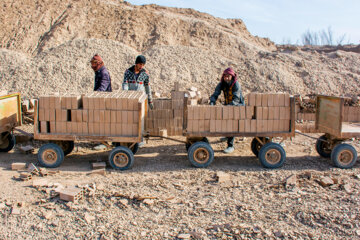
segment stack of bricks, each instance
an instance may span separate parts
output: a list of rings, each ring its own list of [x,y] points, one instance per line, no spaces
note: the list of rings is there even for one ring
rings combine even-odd
[[[360,107],[356,106],[344,106],[343,111],[343,121],[346,122],[360,122]]]
[[[234,132],[247,133],[286,132],[290,132],[290,98],[289,94],[271,94],[249,93],[246,106],[211,106],[207,105],[201,106],[188,106],[188,113],[187,132],[192,133],[206,132],[223,133],[230,133]]]
[[[39,133],[46,134],[65,134],[115,136],[139,136],[139,119],[144,118],[144,101],[139,108],[139,101],[145,93],[132,91],[121,91],[112,93],[100,92],[95,92],[84,96],[78,95],[67,94],[63,96],[42,96],[39,100]]]
[[[175,89],[171,93],[171,99],[157,99],[153,100],[154,109],[149,111],[146,121],[146,130],[149,134],[154,135],[161,135],[160,132],[167,129],[167,135],[170,136],[182,135],[183,127],[183,122],[184,102],[185,92],[180,90],[180,86],[177,84],[175,84]]]

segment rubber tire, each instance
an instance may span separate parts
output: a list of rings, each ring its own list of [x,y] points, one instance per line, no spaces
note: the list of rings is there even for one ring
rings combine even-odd
[[[188,153],[190,146],[193,145],[189,143],[185,143],[186,150]],[[204,137],[202,140],[203,142],[208,143],[209,143],[209,142],[208,138]]]
[[[357,153],[354,147],[348,144],[339,144],[335,146],[331,154],[331,159],[333,163],[336,167],[344,169],[348,169],[353,167],[357,160]],[[345,150],[348,150],[352,152],[353,156],[353,158],[351,162],[349,164],[345,165],[340,162],[339,162],[338,158],[341,152]]]
[[[326,136],[325,135],[321,135],[323,136],[320,136],[316,142],[316,150],[319,155],[324,158],[330,158],[331,156],[331,151],[332,153],[331,149],[330,152],[325,152],[324,149],[323,144],[324,146],[324,142],[320,140],[327,140]]]
[[[134,155],[138,152],[139,148],[139,143],[135,143],[135,145],[130,149],[133,153]],[[114,141],[113,146],[117,147],[121,146],[120,143],[116,142],[115,143]]]
[[[12,150],[16,143],[16,141],[15,137],[12,133],[8,132],[3,132],[2,134],[1,132],[1,137],[4,136],[5,136],[5,134],[9,133],[7,137],[8,145],[6,147],[2,148],[0,148],[0,152],[10,152],[8,151]]]
[[[125,170],[129,169],[133,166],[134,162],[134,155],[132,151],[128,148],[123,146],[120,146],[115,148],[110,152],[108,160],[109,160],[109,163],[113,169],[118,170]],[[123,153],[127,155],[129,161],[126,166],[122,167],[118,167],[114,162],[114,158],[117,153]]]
[[[277,143],[271,142],[269,142],[262,146],[262,147],[259,152],[259,160],[263,167],[272,169],[281,167],[285,162],[286,160],[286,155],[285,151],[281,145]],[[280,152],[281,156],[280,160],[278,163],[274,164],[268,162],[265,157],[268,151],[272,149],[274,149]]]
[[[62,150],[64,151],[64,155],[65,156],[69,154],[73,151],[74,147],[74,141],[63,141],[66,142],[69,144],[67,148]]]
[[[210,144],[205,142],[200,141],[191,145],[188,152],[188,158],[191,164],[195,167],[199,168],[203,168],[207,167],[213,162],[214,158],[214,152]],[[200,148],[205,148],[209,155],[209,160],[204,163],[200,163],[196,161],[195,160],[193,156],[196,150]]]
[[[41,166],[49,168],[55,168],[60,166],[64,159],[64,152],[62,148],[58,145],[53,143],[48,143],[41,146],[38,152],[38,162],[39,162]],[[43,161],[42,157],[43,151],[50,149],[51,149],[56,152],[57,156],[57,159],[54,164],[48,164],[44,161]]]
[[[260,144],[258,140],[255,138],[254,137],[251,143],[251,150],[256,157],[258,157],[259,153],[258,146],[258,144]],[[260,137],[262,140],[263,142],[265,138],[266,143],[270,142],[269,141],[269,138],[265,137]]]

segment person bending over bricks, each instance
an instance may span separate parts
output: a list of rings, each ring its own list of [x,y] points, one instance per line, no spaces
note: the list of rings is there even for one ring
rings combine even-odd
[[[143,91],[147,94],[148,98],[148,104],[150,109],[153,109],[154,107],[152,100],[151,90],[149,80],[149,74],[145,69],[144,67],[146,63],[146,59],[144,55],[140,55],[136,57],[135,64],[126,70],[124,74],[124,78],[122,86],[122,89],[125,90]],[[143,147],[145,143],[144,141],[143,141],[139,143],[139,147]]]
[[[149,80],[149,74],[145,69],[144,67],[146,62],[146,58],[142,55],[140,55],[136,57],[135,64],[126,70],[124,74],[124,78],[122,86],[123,91],[124,90],[145,91],[148,97],[148,102],[150,110],[154,108],[153,107],[151,91]]]
[[[219,83],[216,87],[214,93],[211,95],[210,100],[210,105],[215,105],[218,98],[221,93],[221,91],[223,91],[225,100],[225,104],[223,105],[232,105],[236,106],[245,105],[240,83],[237,80],[237,75],[232,68],[227,68],[223,73]],[[224,153],[232,153],[234,150],[234,141],[235,137],[229,137],[228,136],[227,141],[228,146],[227,147],[224,151]]]
[[[108,71],[104,65],[104,63],[101,57],[97,54],[95,54],[91,60],[90,62],[91,64],[91,68],[94,70],[95,74],[95,78],[94,91],[101,91],[112,92],[110,75]]]

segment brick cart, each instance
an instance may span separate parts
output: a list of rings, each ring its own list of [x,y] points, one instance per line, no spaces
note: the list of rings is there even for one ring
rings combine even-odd
[[[346,142],[352,138],[360,138],[360,107],[344,106],[345,98],[326,96],[317,96],[316,115],[316,128],[321,132],[325,134],[318,139],[316,143],[316,149],[320,156],[327,158],[330,158],[335,166],[341,168],[351,168],[355,163],[357,159],[357,153],[354,147],[347,143]]]
[[[134,159],[134,155],[138,148],[138,143],[142,140],[147,104],[147,97],[145,93],[133,91],[121,91],[112,93],[100,92],[96,92],[86,95],[75,95],[69,94],[62,96],[41,96],[35,106],[34,133],[34,139],[48,141],[39,149],[38,156],[38,161],[42,166],[51,168],[58,167],[63,161],[65,156],[73,150],[75,141],[101,142],[109,146],[106,142],[111,142],[116,147],[109,153],[109,163],[114,169],[123,170],[128,169],[133,165]]]
[[[290,98],[289,94],[281,94],[271,93],[266,94],[254,93],[250,93],[247,97],[247,102],[246,106],[208,106],[210,105],[188,106],[185,112],[184,125],[186,140],[186,147],[188,151],[188,158],[192,165],[196,167],[207,167],[214,159],[214,152],[206,137],[228,137],[232,136],[239,137],[254,137],[251,143],[251,150],[257,156],[264,167],[271,168],[281,167],[284,163],[286,159],[286,154],[283,148],[280,144],[286,138],[295,136],[295,103],[294,98]]]
[[[20,93],[11,94],[0,96],[0,152],[7,152],[11,150],[15,145],[15,138],[12,132],[13,132],[14,128],[21,125],[22,123],[21,104]]]

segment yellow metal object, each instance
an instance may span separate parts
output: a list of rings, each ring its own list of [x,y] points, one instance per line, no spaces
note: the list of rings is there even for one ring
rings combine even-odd
[[[15,94],[3,95],[5,96],[0,96],[0,133],[3,132],[8,132],[12,131],[14,127],[19,126],[22,124],[21,103],[20,93],[13,93]]]

